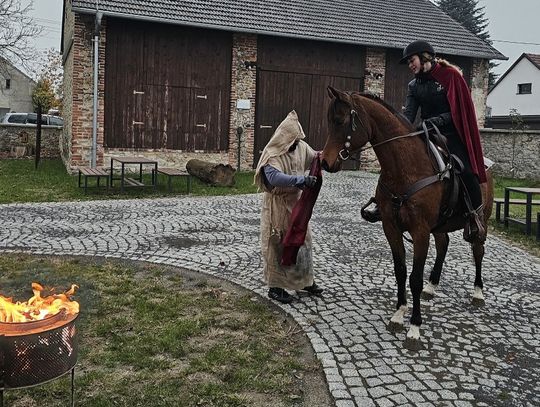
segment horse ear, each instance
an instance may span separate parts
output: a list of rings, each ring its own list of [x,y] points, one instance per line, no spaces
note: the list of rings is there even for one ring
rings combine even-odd
[[[342,93],[331,86],[328,86],[327,89],[328,94],[331,99],[335,98],[340,99],[340,93]]]

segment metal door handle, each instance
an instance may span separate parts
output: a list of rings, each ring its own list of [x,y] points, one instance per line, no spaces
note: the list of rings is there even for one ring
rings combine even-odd
[[[263,129],[270,129],[274,126],[268,125],[260,125],[260,128]]]
[[[201,99],[207,99],[207,95],[196,95],[196,98]]]
[[[144,122],[135,121],[134,120],[132,124],[135,125],[144,125]]]
[[[207,127],[206,124],[196,124],[196,127],[200,127],[205,128]]]
[[[142,91],[133,90],[133,93],[134,95],[139,94],[146,94],[144,93],[146,92]]]

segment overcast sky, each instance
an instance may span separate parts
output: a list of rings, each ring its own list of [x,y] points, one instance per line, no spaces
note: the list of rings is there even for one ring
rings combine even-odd
[[[540,0],[479,0],[479,6],[485,6],[485,15],[489,20],[488,30],[493,41],[493,46],[503,54],[510,58],[509,61],[501,61],[495,72],[502,75],[523,52],[540,54]],[[38,23],[44,27],[44,34],[35,42],[38,49],[60,48],[62,8],[63,0],[35,0],[32,14]],[[27,5],[30,0],[23,0]]]

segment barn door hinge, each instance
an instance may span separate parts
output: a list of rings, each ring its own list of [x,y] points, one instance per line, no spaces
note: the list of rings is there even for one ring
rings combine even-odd
[[[260,128],[263,129],[270,129],[274,126],[268,125],[260,125]]]
[[[207,95],[196,95],[196,98],[199,99],[205,99],[205,100],[207,99]]]
[[[205,122],[204,124],[196,124],[196,127],[201,127],[206,129],[207,126]]]
[[[134,121],[133,120],[132,125],[144,125],[144,122]]]
[[[133,90],[133,94],[135,95],[140,94],[146,94],[144,93],[146,92],[142,91]]]

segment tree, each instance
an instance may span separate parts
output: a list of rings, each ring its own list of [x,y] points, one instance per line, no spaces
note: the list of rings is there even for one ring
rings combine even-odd
[[[54,93],[50,79],[43,78],[37,81],[36,86],[33,91],[32,96],[32,103],[36,112],[39,105],[41,106],[42,112],[46,113],[49,109],[57,104],[57,100]]]
[[[36,58],[36,51],[30,41],[40,35],[42,31],[42,27],[35,23],[29,15],[33,5],[33,0],[26,6],[21,5],[21,0],[1,0],[0,5],[0,71],[5,71],[5,61],[9,61],[13,64],[28,69],[31,65],[32,60]]]
[[[437,4],[439,8],[469,31],[490,45],[492,45],[489,33],[486,29],[488,24],[488,20],[485,16],[485,7],[478,7],[478,0],[437,0]],[[490,69],[488,83],[489,89],[493,86],[498,76],[493,72],[493,68],[499,64],[490,61],[489,68]]]
[[[55,103],[53,107],[57,107],[60,111],[62,110],[63,94],[63,74],[62,57],[60,53],[53,48],[51,48],[43,53],[40,62],[40,68],[37,80],[45,80],[49,82],[52,91],[55,97]]]

